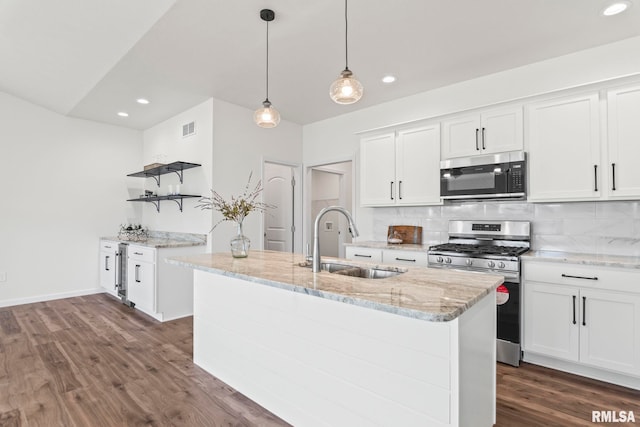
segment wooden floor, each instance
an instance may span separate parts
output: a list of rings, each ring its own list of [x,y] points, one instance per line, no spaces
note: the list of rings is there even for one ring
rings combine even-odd
[[[187,318],[161,324],[105,294],[82,297],[4,308],[0,308],[0,426],[206,426],[277,426],[288,425],[192,363],[192,318]],[[634,410],[640,426],[640,392],[526,364],[519,368],[498,364],[497,392],[497,426],[568,426],[591,425],[591,410]]]

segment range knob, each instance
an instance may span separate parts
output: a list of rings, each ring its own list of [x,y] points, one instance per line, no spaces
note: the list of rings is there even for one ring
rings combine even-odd
[[[503,268],[505,268],[505,263],[503,262],[499,262],[498,267],[502,269]]]
[[[473,263],[474,262],[470,259],[467,259],[465,262],[467,266],[471,266]]]
[[[447,257],[445,260],[445,263],[450,264],[451,264],[452,261],[451,258]]]
[[[489,268],[491,268],[495,267],[495,263],[493,261],[489,261],[488,264],[487,264]]]
[[[436,260],[438,263],[442,263],[443,261],[443,257],[439,256],[436,258]]]

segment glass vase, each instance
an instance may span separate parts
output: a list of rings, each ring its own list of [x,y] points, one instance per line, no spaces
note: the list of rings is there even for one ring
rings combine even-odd
[[[230,244],[232,256],[235,258],[243,258],[248,257],[250,246],[250,239],[243,234],[242,224],[241,222],[237,224],[237,235],[231,239]]]

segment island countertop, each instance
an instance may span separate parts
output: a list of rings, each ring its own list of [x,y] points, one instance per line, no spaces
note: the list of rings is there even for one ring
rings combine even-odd
[[[405,268],[386,265],[385,267],[405,272],[396,276],[380,279],[365,279],[326,272],[312,273],[311,268],[299,266],[304,262],[304,255],[270,251],[251,251],[249,258],[233,258],[230,253],[207,253],[166,259],[166,262],[212,273],[233,277],[260,284],[396,314],[408,317],[430,321],[449,321],[456,318],[495,289],[504,281],[504,277],[482,273],[420,267]],[[368,267],[377,265],[323,256],[323,263],[328,261]]]

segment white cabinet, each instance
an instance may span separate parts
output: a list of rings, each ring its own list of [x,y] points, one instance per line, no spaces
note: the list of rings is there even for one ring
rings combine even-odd
[[[640,169],[637,164],[640,156],[640,86],[632,86],[608,91],[607,95],[608,113],[608,159],[607,172],[609,179],[607,187],[610,199],[635,199],[640,198]]]
[[[602,171],[600,157],[600,125],[599,102],[597,92],[533,103],[526,107],[529,180],[529,189],[528,200],[533,201],[555,201],[594,200],[599,199],[605,190],[602,181]]]
[[[524,265],[524,344],[525,360],[536,362],[538,356],[546,357],[543,364],[565,370],[572,370],[571,366],[594,368],[640,377],[640,290],[636,287],[640,280],[640,271],[572,264],[547,263],[526,261]],[[580,374],[591,375],[607,380],[592,372],[577,370]],[[571,362],[576,365],[565,365],[560,362]]]
[[[472,156],[480,154],[491,154],[501,152],[523,150],[523,120],[522,107],[518,106],[484,111],[452,118],[442,122],[443,134],[441,151],[443,160],[452,158]]]
[[[107,292],[112,295],[117,296],[117,289],[118,281],[120,278],[118,269],[120,260],[119,261],[118,242],[101,240],[99,253],[100,259],[100,286]]]
[[[151,316],[160,321],[165,321],[193,315],[193,274],[191,270],[165,262],[165,258],[202,253],[206,251],[206,246],[192,246],[169,248],[157,248],[136,244],[128,244],[126,265],[127,279],[127,299],[135,304],[135,308]],[[101,284],[104,276],[106,281],[106,273],[102,273],[104,265],[104,258],[101,250]],[[116,292],[112,292],[103,285],[108,292],[116,296]],[[116,248],[119,243],[115,243]]]
[[[382,250],[380,249],[352,246],[347,246],[345,252],[346,259],[361,261],[371,262],[378,263],[382,263]]]
[[[152,248],[130,245],[128,251],[127,278],[127,296],[128,300],[134,303],[136,308],[148,314],[153,315],[156,310],[155,296],[156,284],[156,250]]]
[[[365,136],[360,141],[360,201],[362,206],[419,205],[440,204],[439,169],[440,147],[440,129],[438,124],[399,129],[381,134]]]
[[[382,261],[386,264],[391,264],[411,266],[421,266],[426,267],[428,262],[427,253],[422,251],[415,251],[403,250],[390,249],[382,251]]]
[[[417,251],[393,249],[380,249],[356,246],[346,246],[346,258],[351,260],[398,265],[413,266],[427,266],[428,260],[426,251]]]

